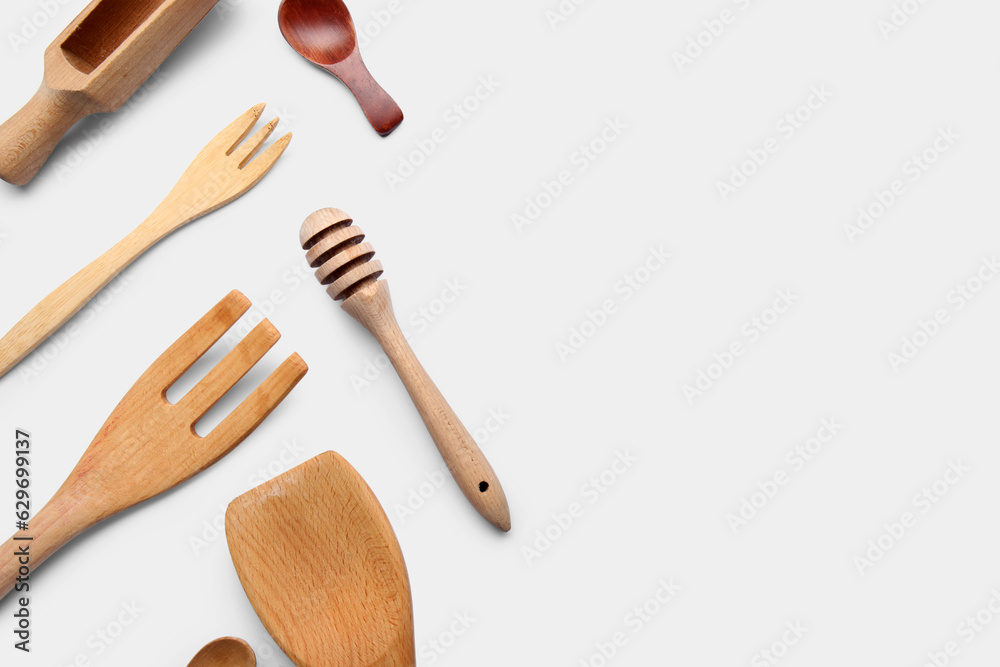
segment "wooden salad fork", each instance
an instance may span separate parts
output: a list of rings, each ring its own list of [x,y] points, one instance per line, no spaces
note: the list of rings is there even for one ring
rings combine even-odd
[[[108,517],[173,488],[219,460],[242,441],[271,413],[305,374],[308,367],[296,353],[289,357],[210,433],[199,437],[194,426],[264,355],[281,336],[267,319],[260,323],[175,405],[166,400],[166,391],[250,308],[250,301],[238,291],[233,291],[176,341],[143,374],[120,401],[69,476],[48,503],[31,518],[28,530],[17,533],[0,548],[0,597],[6,595],[18,580],[21,554],[25,554],[32,571],[69,540]]]
[[[252,159],[278,124],[278,118],[273,119],[250,140],[242,144],[261,115],[265,105],[259,104],[241,115],[205,146],[190,165],[172,190],[150,216],[118,243],[57,288],[30,310],[0,341],[0,378],[64,324],[116,276],[153,245],[182,226],[233,201],[251,189],[270,171],[289,143],[292,134],[283,136],[257,158]]]

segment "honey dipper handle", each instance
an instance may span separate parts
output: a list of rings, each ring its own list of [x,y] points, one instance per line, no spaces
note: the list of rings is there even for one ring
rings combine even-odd
[[[508,504],[500,482],[487,459],[420,363],[402,334],[393,312],[388,288],[385,281],[372,281],[358,290],[343,302],[342,307],[372,333],[382,347],[401,379],[451,473],[465,496],[481,515],[500,530],[508,531],[511,525]]]
[[[77,98],[69,94],[52,91],[44,83],[28,102],[0,127],[0,178],[15,185],[22,186],[30,182],[42,167],[66,132],[77,122],[91,113],[84,105],[77,103]]]
[[[37,304],[0,339],[0,378],[14,366],[61,327],[116,276],[151,244],[144,227],[140,226],[114,246],[55,289]]]

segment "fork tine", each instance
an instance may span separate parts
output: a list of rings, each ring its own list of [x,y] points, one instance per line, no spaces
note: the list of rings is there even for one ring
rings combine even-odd
[[[280,332],[267,320],[263,320],[192,389],[177,403],[178,407],[188,412],[193,424],[212,408],[266,353],[280,339]]]
[[[233,290],[170,346],[154,363],[147,372],[154,372],[158,384],[157,389],[165,395],[166,391],[172,385],[225,334],[250,307],[251,301],[238,290]]]
[[[262,114],[265,107],[263,102],[246,111],[215,136],[203,150],[205,152],[231,154],[238,145],[247,137]]]
[[[265,151],[255,159],[249,162],[242,170],[245,179],[247,177],[251,187],[261,180],[270,170],[281,156],[287,147],[292,137],[292,133],[288,133],[276,141]]]
[[[280,119],[276,117],[267,124],[250,139],[246,141],[233,152],[233,157],[238,161],[240,170],[250,161],[274,130],[278,124]]]
[[[229,415],[204,438],[204,443],[214,451],[225,453],[231,450],[256,429],[263,420],[276,408],[307,372],[308,367],[298,354],[292,354]]]

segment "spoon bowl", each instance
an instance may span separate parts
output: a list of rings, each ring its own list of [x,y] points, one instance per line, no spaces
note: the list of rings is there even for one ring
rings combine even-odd
[[[278,23],[284,38],[304,58],[335,75],[345,83],[355,96],[372,126],[382,136],[387,136],[403,121],[403,115],[398,105],[374,79],[361,58],[354,24],[349,11],[342,0],[283,0],[279,8]]]
[[[350,14],[343,2],[327,0],[322,2],[283,2],[279,10],[279,24],[283,35],[303,57],[320,66],[332,65],[348,59],[357,47],[356,31]]]
[[[256,657],[251,647],[244,640],[233,637],[224,637],[213,641],[202,648],[189,663],[187,667],[256,667]]]

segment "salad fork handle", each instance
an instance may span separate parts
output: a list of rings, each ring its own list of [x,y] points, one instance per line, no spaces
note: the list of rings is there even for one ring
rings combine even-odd
[[[30,575],[38,566],[69,541],[98,521],[89,506],[78,498],[70,489],[67,482],[53,498],[31,517],[28,530],[18,532],[0,546],[0,598],[4,597],[13,590],[16,596],[30,597]]]
[[[0,339],[0,378],[60,328],[92,298],[151,245],[156,241],[151,241],[144,225],[140,225],[106,252],[72,276],[40,301]]]

